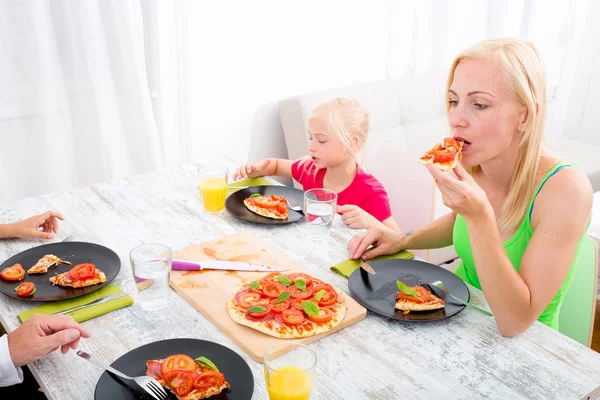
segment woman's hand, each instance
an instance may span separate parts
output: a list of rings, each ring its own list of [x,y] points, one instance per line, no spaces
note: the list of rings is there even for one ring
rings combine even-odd
[[[270,161],[269,159],[265,159],[255,163],[249,163],[237,169],[233,175],[233,180],[235,181],[241,179],[253,178],[265,175],[264,172],[269,165]]]
[[[378,221],[377,219],[359,207],[359,206],[347,204],[347,205],[338,206],[336,210],[337,213],[342,213],[341,217],[343,222],[351,228],[358,229],[362,228],[367,229],[375,225]]]
[[[495,215],[485,192],[475,181],[471,175],[459,164],[454,170],[457,179],[430,164],[425,166],[435,180],[442,195],[443,203],[453,211],[467,219],[480,217],[484,215]]]
[[[368,260],[384,254],[394,254],[405,249],[403,239],[406,235],[393,230],[382,224],[376,224],[365,232],[355,235],[348,244],[349,255],[351,259],[355,259],[362,258]],[[374,246],[368,250],[368,246]]]
[[[12,236],[19,238],[33,238],[52,239],[52,233],[58,233],[58,220],[64,220],[64,217],[60,213],[53,211],[48,211],[40,215],[34,216],[14,224],[13,223]]]

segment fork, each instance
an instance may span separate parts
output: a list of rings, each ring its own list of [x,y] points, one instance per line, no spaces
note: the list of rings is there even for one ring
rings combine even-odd
[[[432,287],[433,286],[437,287],[444,291],[446,295],[464,305],[472,308],[483,313],[484,314],[493,317],[493,314],[487,310],[472,304],[470,302],[466,302],[450,294],[443,283],[443,282],[438,280],[433,282],[421,284],[424,288],[432,292],[433,292]]]
[[[130,377],[103,363],[95,359],[88,353],[81,351],[77,351],[77,355],[98,366],[124,379],[133,380],[153,398],[157,400],[165,400],[170,398],[168,393],[164,389],[154,378],[147,376]]]
[[[302,207],[298,205],[294,199],[292,198],[286,198],[289,208],[290,208],[294,211],[298,212],[303,213]]]

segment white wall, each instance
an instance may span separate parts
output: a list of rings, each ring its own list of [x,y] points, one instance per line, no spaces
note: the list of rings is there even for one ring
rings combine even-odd
[[[385,78],[388,58],[389,12],[390,3],[386,0],[334,1],[231,1],[206,2],[190,0],[187,4],[188,47],[190,54],[192,161],[204,161],[228,155],[241,162],[256,160],[266,157],[287,157],[277,104],[280,99],[302,93]]]

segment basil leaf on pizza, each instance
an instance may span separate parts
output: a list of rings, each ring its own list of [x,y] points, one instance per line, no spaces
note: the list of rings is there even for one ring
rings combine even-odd
[[[303,292],[306,292],[306,281],[302,279],[299,279],[295,280],[295,287],[299,289]]]
[[[248,308],[248,312],[253,313],[262,313],[266,311],[266,307],[258,305],[256,306],[252,306]]]
[[[323,296],[326,292],[325,290],[321,290],[319,291],[315,294],[315,298],[317,301],[321,301],[321,300]]]
[[[397,280],[397,286],[399,290],[407,295],[415,297],[419,297],[419,295],[418,291],[410,287],[409,287],[399,280]]]
[[[258,281],[254,280],[250,282],[250,287],[254,290],[255,290],[259,287],[260,283]]]
[[[283,275],[279,275],[277,278],[278,282],[282,284],[287,287],[289,287],[292,283],[290,279],[287,276]]]
[[[305,301],[301,304],[303,309],[306,314],[310,316],[315,317],[319,315],[320,310],[319,306],[315,303],[311,301]]]
[[[286,300],[290,297],[290,293],[288,292],[282,292],[278,297],[273,303],[277,304],[282,302]]]
[[[253,193],[255,194],[252,194],[248,197],[250,198],[261,197],[261,195],[257,193]]]
[[[204,357],[199,357],[194,360],[202,366],[205,366],[219,372],[219,370],[213,362],[208,359]]]

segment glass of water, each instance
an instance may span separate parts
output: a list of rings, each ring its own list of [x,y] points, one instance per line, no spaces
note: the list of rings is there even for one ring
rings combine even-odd
[[[170,248],[164,245],[158,244],[144,244],[133,249],[130,253],[130,260],[134,277],[138,291],[136,298],[136,302],[143,308],[149,311],[155,311],[163,308],[168,304],[165,300],[169,289],[169,274],[171,270],[172,258],[172,252]]]
[[[318,235],[327,235],[332,224],[333,217],[335,213],[337,202],[337,195],[334,191],[327,189],[312,189],[305,192],[304,197],[304,207],[308,233]]]

